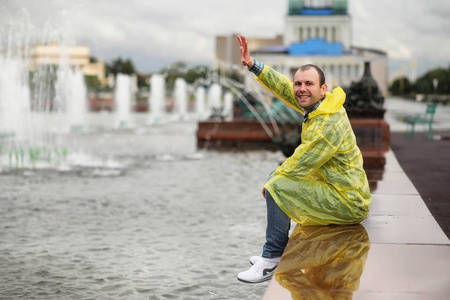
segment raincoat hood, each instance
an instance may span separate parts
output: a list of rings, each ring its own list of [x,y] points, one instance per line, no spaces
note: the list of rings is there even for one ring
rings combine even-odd
[[[317,109],[310,114],[310,118],[311,118],[317,115],[330,114],[336,113],[340,111],[343,107],[346,98],[346,94],[345,93],[341,87],[337,87],[331,92],[333,93],[327,92],[325,98],[322,102]]]

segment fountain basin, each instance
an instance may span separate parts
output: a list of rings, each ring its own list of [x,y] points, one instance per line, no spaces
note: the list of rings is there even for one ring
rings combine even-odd
[[[255,149],[276,151],[277,148],[259,122],[255,120],[249,120],[247,121],[234,121],[230,122],[212,121],[199,122],[197,132],[197,145],[199,149],[230,150],[253,150]],[[383,169],[385,162],[384,153],[389,150],[390,144],[390,133],[389,124],[383,119],[351,119],[350,122],[352,126],[359,146],[363,155],[365,168],[369,169]],[[267,121],[266,126],[273,132],[273,125]]]

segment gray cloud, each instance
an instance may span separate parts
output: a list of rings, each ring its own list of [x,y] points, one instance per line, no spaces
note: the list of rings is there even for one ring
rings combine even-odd
[[[212,64],[214,53],[214,37],[219,34],[241,33],[255,37],[271,37],[283,32],[288,1],[258,0],[192,0],[188,1],[178,0],[99,0],[95,1],[51,0],[3,0],[0,4],[0,22],[1,28],[24,23],[20,16],[28,14],[28,23],[33,40],[39,40],[63,38],[79,43],[86,43],[90,45],[92,55],[100,57],[108,61],[119,56],[132,59],[140,71],[146,72],[155,71],[172,62],[181,60],[195,64]],[[349,0],[349,9],[353,22],[353,39],[355,45],[374,48],[387,51],[394,66],[406,64],[412,60],[418,60],[418,70],[449,64],[450,42],[448,31],[450,27],[450,6],[446,0],[377,0]],[[3,37],[7,34],[4,29],[0,29]]]

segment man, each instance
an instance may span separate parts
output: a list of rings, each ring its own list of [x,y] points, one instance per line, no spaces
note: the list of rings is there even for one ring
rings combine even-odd
[[[302,142],[291,156],[271,174],[263,189],[267,207],[267,220],[266,239],[261,256],[252,256],[250,260],[253,265],[249,270],[238,274],[238,279],[243,282],[253,283],[265,281],[271,278],[280,260],[289,238],[290,223],[291,219],[303,226],[339,224],[346,225],[359,223],[366,218],[370,207],[371,197],[367,177],[363,168],[363,161],[361,153],[356,143],[356,139],[344,108],[345,94],[339,86],[331,93],[327,92],[324,73],[315,65],[303,65],[295,74],[293,84],[288,78],[252,58],[249,54],[247,42],[244,36],[238,36],[242,64],[255,74],[259,82],[287,105],[303,114]]]

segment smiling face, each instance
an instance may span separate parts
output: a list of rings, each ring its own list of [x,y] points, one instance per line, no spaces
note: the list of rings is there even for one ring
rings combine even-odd
[[[324,96],[327,90],[327,84],[320,84],[320,77],[318,72],[315,68],[311,68],[304,70],[299,69],[296,73],[294,77],[294,82],[293,86],[294,92],[295,97],[301,107],[308,110]]]

